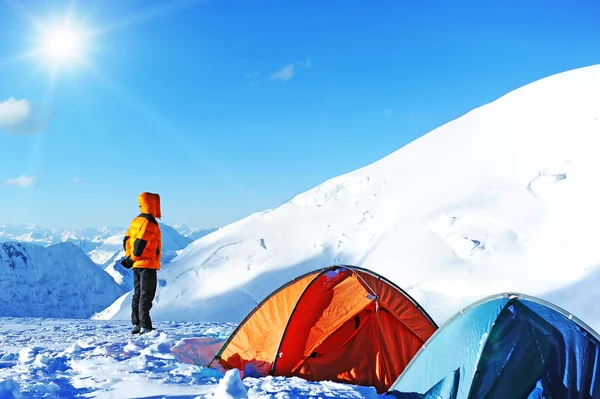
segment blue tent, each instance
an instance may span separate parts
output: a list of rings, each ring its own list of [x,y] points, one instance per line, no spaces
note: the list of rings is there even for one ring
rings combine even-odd
[[[589,327],[569,313],[542,300],[519,294],[502,294],[484,299],[462,310],[437,331],[425,344],[390,389],[390,393],[398,398],[407,399],[582,399],[600,398],[600,371],[598,367],[600,358],[600,336]]]

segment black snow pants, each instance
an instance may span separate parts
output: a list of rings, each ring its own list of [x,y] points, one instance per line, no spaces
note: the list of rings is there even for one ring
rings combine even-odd
[[[154,300],[157,286],[157,271],[153,269],[134,268],[134,293],[132,299],[132,311],[131,320],[133,325],[140,325],[140,326],[148,329],[152,329],[152,323],[149,312],[152,307],[152,301]]]

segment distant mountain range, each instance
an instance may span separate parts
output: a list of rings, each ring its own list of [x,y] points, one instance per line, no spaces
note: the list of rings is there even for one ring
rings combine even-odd
[[[81,248],[97,265],[104,265],[111,260],[122,247],[122,240],[126,229],[122,227],[109,227],[78,229],[54,229],[42,228],[33,224],[14,225],[8,224],[0,224],[0,242],[7,242],[12,241],[47,246],[64,242],[70,242]],[[175,225],[160,224],[163,231],[163,262],[167,262],[176,256],[176,251],[184,248],[191,242],[219,229],[217,228],[191,228],[183,224]]]
[[[104,309],[127,291],[123,286],[118,284],[111,276],[96,266],[76,244],[67,242],[50,245],[46,247],[28,243],[6,242],[0,244],[0,316],[33,317],[87,318]]]
[[[0,242],[14,241],[41,245],[46,246],[63,242],[71,242],[77,245],[86,253],[98,247],[108,238],[122,231],[122,228],[114,227],[90,228],[75,230],[77,229],[52,229],[42,228],[32,224],[16,225],[4,224],[0,224]]]
[[[125,269],[119,264],[124,255],[122,245],[125,229],[116,227],[91,228],[78,230],[41,228],[33,224],[19,225],[0,224],[0,316],[37,317],[87,318],[105,309],[118,298],[132,289],[133,281],[131,270]],[[160,222],[163,245],[163,264],[168,263],[198,237],[202,237],[218,229],[193,229],[183,225],[171,226]]]

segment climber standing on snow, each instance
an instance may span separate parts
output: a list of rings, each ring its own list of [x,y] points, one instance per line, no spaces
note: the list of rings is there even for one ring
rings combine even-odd
[[[133,219],[125,235],[123,242],[125,253],[125,259],[120,263],[126,268],[132,268],[134,273],[134,293],[132,299],[132,334],[145,333],[153,330],[150,312],[156,291],[157,283],[157,271],[160,270],[162,251],[162,239],[160,227],[156,219],[161,218],[160,203],[160,196],[153,193],[145,192],[137,196],[141,213]]]

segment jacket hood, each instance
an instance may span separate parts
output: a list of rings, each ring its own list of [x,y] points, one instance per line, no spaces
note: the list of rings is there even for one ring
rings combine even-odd
[[[138,196],[138,200],[140,207],[141,213],[146,213],[151,215],[155,218],[161,218],[160,202],[160,198],[159,194],[152,193],[144,192]]]

